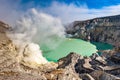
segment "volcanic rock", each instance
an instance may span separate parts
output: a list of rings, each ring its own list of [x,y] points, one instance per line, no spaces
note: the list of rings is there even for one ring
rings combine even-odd
[[[87,74],[82,74],[79,76],[83,79],[81,80],[95,80],[91,75]]]
[[[120,80],[120,78],[107,73],[102,71],[95,71],[89,74],[96,80]]]
[[[71,36],[75,38],[79,38],[81,39],[93,41],[98,42],[108,43],[113,45],[117,47],[119,47],[120,45],[120,41],[119,43],[120,39],[120,15],[115,15],[117,16],[112,16],[97,18],[84,21],[77,21],[73,22],[73,26],[71,27],[68,26],[67,30],[66,31],[67,33],[73,35]]]
[[[69,55],[63,58],[59,59],[58,64],[59,65],[58,68],[65,68],[69,70],[70,69],[72,69],[73,72],[75,72],[74,66],[75,66],[78,60],[79,59],[83,59],[83,57],[82,56],[75,53],[71,52]]]
[[[114,63],[114,65],[111,65],[109,62],[109,61],[114,62],[114,60],[110,58],[113,57],[116,55],[117,57],[118,53],[117,53],[113,55],[108,57],[109,58],[105,58],[102,56],[100,56],[96,54],[91,55],[93,56],[87,57],[82,57],[82,56],[75,53],[70,53],[69,55],[59,60],[61,63],[61,61],[64,63],[59,65],[58,63],[58,68],[65,68],[65,69],[70,71],[71,72],[75,72],[73,73],[77,75],[78,73],[79,75],[79,77],[84,80],[119,80],[120,78],[119,73],[120,75],[120,65],[118,63]],[[116,58],[119,59],[119,56]],[[65,66],[63,67],[60,66]],[[69,61],[68,59],[69,57]],[[77,58],[77,62],[76,60]],[[75,65],[72,65],[73,64]]]

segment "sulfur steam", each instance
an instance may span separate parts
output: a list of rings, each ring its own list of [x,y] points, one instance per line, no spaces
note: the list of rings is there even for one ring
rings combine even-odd
[[[29,65],[38,64],[42,64],[47,63],[47,60],[42,56],[42,52],[40,48],[42,46],[46,46],[46,49],[52,49],[58,46],[64,39],[64,28],[61,22],[58,18],[53,17],[47,14],[43,13],[40,12],[35,9],[32,9],[27,12],[18,20],[13,28],[13,32],[8,34],[8,35],[19,48],[20,48],[19,53],[20,56],[23,56],[22,59],[25,63],[29,63]]]

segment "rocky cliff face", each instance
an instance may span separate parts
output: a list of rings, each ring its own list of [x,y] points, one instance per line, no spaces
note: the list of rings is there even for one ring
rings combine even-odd
[[[26,68],[22,66],[24,65],[22,65],[18,56],[18,51],[17,47],[13,44],[12,40],[9,40],[11,39],[7,37],[6,32],[7,31],[9,31],[9,26],[2,22],[0,22],[0,80],[21,80],[25,79],[23,80],[29,80],[27,79],[32,80],[34,79],[35,80],[39,79],[39,77],[37,76],[31,75],[33,74],[29,75],[29,72],[26,72],[31,70],[29,68],[25,69]],[[40,78],[40,79],[44,78],[43,76],[41,77]],[[32,68],[31,72],[33,70]],[[36,72],[35,69],[34,72]]]
[[[72,28],[71,26],[70,28],[68,27],[66,31],[67,33],[72,35],[72,37],[77,38],[83,39],[86,40],[101,42],[103,42],[111,44],[115,46],[120,46],[120,41],[119,43],[120,39],[120,15],[116,15],[118,16],[113,16],[105,17],[97,18],[89,20],[83,21],[77,21],[73,22]]]

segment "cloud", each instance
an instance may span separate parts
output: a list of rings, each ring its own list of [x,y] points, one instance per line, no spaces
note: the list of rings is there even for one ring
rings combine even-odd
[[[63,31],[65,31],[64,27],[61,22],[61,20],[57,18],[47,14],[40,12],[34,8],[33,8],[29,10],[24,14],[25,15],[20,18],[22,19],[19,19],[15,24],[14,22],[15,26],[13,27],[14,31],[15,34],[10,35],[10,36],[12,39],[13,40],[17,40],[25,42],[31,42],[38,43],[40,45],[44,45],[50,49],[52,49],[56,47],[63,39],[64,41],[65,34],[64,36],[65,32]]]
[[[67,4],[54,2],[51,6],[42,10],[43,11],[49,14],[59,17],[62,21],[63,23],[72,22],[78,20],[84,20],[93,18],[107,16],[116,15],[120,14],[120,5],[106,6],[100,9],[90,9],[87,7],[88,6],[84,4],[80,6],[76,6],[75,4],[71,4],[69,5]]]

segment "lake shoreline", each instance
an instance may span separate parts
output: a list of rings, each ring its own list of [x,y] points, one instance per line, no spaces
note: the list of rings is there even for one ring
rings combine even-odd
[[[92,42],[86,41],[85,41],[81,39],[67,38],[66,37],[66,41],[62,42],[56,49],[47,51],[45,51],[47,52],[43,51],[43,56],[47,58],[48,61],[52,61],[56,62],[61,58],[67,56],[70,52],[74,52],[79,54],[83,56],[90,56],[94,53],[96,53],[100,50],[110,50],[114,48],[109,44],[103,43]],[[71,47],[71,48],[68,47],[72,46]]]

